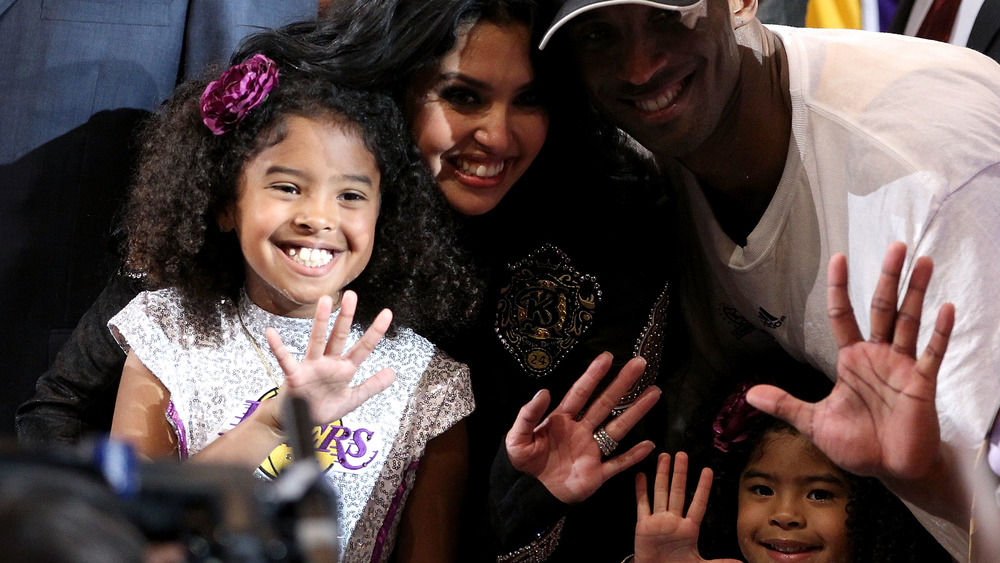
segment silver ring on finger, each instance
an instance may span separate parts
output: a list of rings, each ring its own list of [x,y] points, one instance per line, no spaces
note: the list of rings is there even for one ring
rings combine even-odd
[[[599,427],[593,432],[593,437],[597,443],[602,453],[602,455],[606,457],[611,455],[618,446],[619,442],[609,436],[604,427]]]

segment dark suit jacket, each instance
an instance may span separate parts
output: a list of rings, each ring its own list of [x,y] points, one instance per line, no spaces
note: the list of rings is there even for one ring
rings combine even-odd
[[[257,26],[272,27],[317,15],[317,0],[0,0],[0,49],[5,63],[0,82],[0,238],[0,366],[0,435],[14,430],[14,408],[30,396],[36,379],[48,368],[56,352],[115,269],[113,219],[127,188],[135,152],[131,133],[144,116],[170,94],[178,81],[201,73],[207,63],[224,64],[238,41]]]
[[[982,52],[1000,63],[1000,0],[985,0],[975,20],[966,47]],[[909,19],[915,0],[901,0],[898,6],[888,32],[902,34]]]

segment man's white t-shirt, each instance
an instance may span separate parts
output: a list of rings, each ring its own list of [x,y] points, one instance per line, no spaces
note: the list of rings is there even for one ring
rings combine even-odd
[[[792,113],[792,134],[785,170],[774,198],[743,246],[736,245],[722,232],[693,177],[685,175],[681,198],[681,233],[691,233],[687,268],[692,283],[681,282],[681,302],[697,348],[717,369],[737,370],[746,356],[777,344],[794,357],[835,378],[837,350],[826,313],[828,259],[835,253],[847,254],[850,296],[861,331],[868,335],[869,307],[887,247],[894,241],[905,241],[909,250],[901,287],[905,287],[916,256],[931,256],[936,267],[926,298],[918,352],[927,345],[938,309],[947,301],[956,304],[956,323],[938,381],[937,403],[943,440],[956,448],[978,450],[1000,406],[1000,236],[1000,66],[987,57],[967,49],[908,37],[851,30],[823,30],[770,26],[783,42],[788,58]],[[915,511],[932,533],[957,557],[967,553],[967,539],[955,528]]]

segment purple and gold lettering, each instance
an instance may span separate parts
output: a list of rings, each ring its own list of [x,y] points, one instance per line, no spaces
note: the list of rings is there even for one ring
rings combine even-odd
[[[374,451],[365,459],[368,449],[368,444],[374,435],[372,431],[363,428],[353,431],[346,427],[334,425],[326,425],[318,428],[316,451],[334,456],[340,465],[347,469],[354,470],[362,469],[374,459],[378,452]],[[359,464],[355,464],[355,460],[364,460]]]
[[[245,400],[244,403],[248,406],[243,414],[236,417],[236,421],[230,424],[230,427],[234,427],[236,426],[255,412],[255,411],[259,406],[261,402],[253,400]],[[218,435],[221,435],[225,432],[218,432]]]

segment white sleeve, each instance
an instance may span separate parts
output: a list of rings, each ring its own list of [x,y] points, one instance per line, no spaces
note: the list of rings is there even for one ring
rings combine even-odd
[[[924,350],[933,331],[937,312],[944,303],[951,302],[955,305],[955,326],[939,373],[936,402],[943,440],[964,457],[974,459],[993,425],[1000,403],[1000,270],[997,263],[1000,254],[1000,163],[982,171],[961,188],[953,192],[943,201],[908,259],[926,255],[934,259],[934,273],[925,298],[924,317],[918,342],[918,354]],[[960,562],[968,558],[968,538],[966,531],[914,509],[918,518]],[[1000,490],[990,484],[990,495],[984,492],[980,483],[975,499],[977,503],[989,502],[995,515],[1000,513]]]

